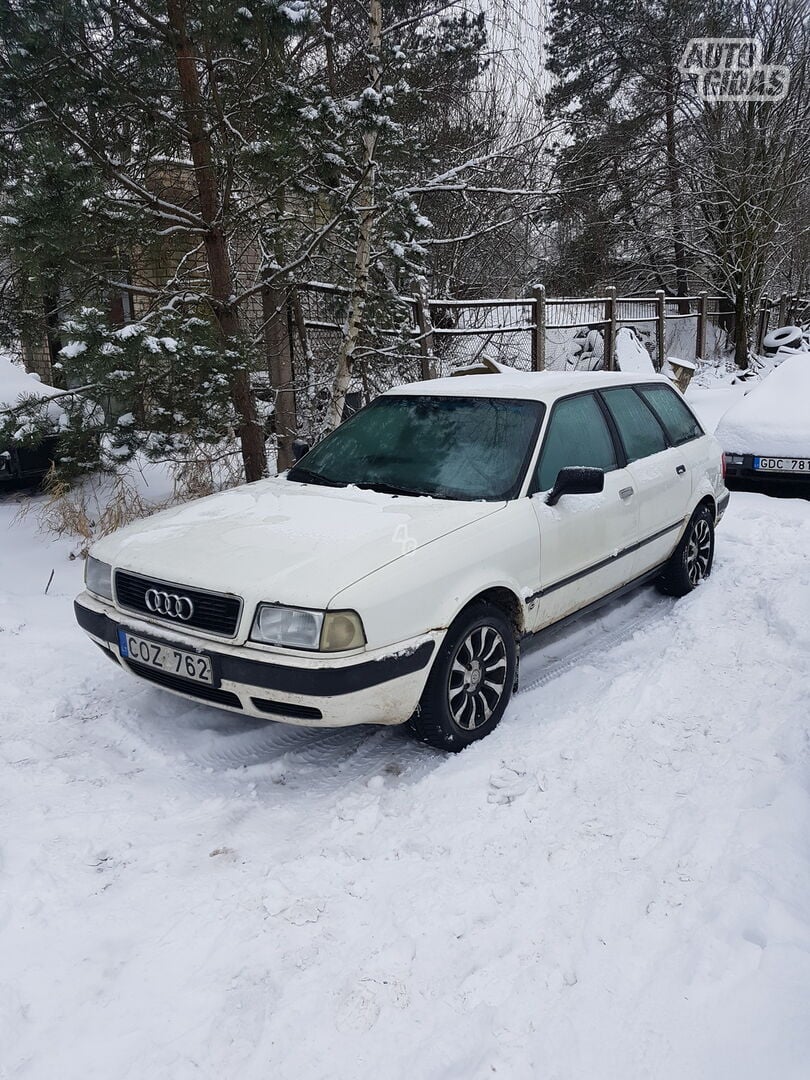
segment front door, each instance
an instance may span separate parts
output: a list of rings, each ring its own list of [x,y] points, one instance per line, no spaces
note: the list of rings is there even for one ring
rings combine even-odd
[[[540,556],[540,582],[532,597],[533,630],[541,629],[622,586],[633,577],[633,553],[623,554],[635,544],[638,526],[638,502],[628,470],[620,465],[619,454],[598,399],[592,391],[556,401],[551,411],[530,492],[539,532]],[[555,506],[546,505],[546,497],[562,467],[587,466],[604,470],[604,491],[593,495],[564,495]]]

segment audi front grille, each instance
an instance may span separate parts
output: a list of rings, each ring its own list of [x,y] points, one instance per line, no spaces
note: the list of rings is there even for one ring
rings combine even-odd
[[[178,628],[187,627],[224,637],[234,637],[237,632],[242,609],[242,601],[239,597],[202,590],[146,577],[123,570],[115,570],[115,594],[118,607]]]

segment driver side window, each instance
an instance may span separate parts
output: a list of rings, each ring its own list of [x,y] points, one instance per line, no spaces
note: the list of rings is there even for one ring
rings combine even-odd
[[[571,466],[582,466],[598,468],[608,472],[618,467],[614,444],[602,411],[593,394],[589,393],[558,401],[553,408],[530,493],[549,490],[553,487],[560,469]]]

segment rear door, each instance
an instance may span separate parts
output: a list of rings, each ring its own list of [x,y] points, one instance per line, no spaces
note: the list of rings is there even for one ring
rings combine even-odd
[[[626,386],[599,391],[613,419],[625,453],[630,478],[638,508],[639,520],[638,546],[634,564],[634,577],[666,561],[673,550],[692,501],[692,470],[685,451],[671,443],[665,427],[649,400],[641,391],[640,387]]]
[[[637,504],[631,479],[600,401],[593,391],[558,400],[552,407],[529,492],[538,524],[540,551],[540,583],[533,595],[534,630],[542,628],[616,589],[632,578],[633,557],[623,553],[636,542],[638,526]],[[548,506],[545,500],[563,466],[590,466],[605,471],[604,491],[597,495],[566,495],[554,506]]]
[[[676,474],[681,466],[686,469],[690,478],[690,498],[705,475],[709,441],[701,425],[686,403],[678,390],[665,384],[649,384],[638,388],[640,395],[653,410],[664,428],[671,446],[675,449]]]

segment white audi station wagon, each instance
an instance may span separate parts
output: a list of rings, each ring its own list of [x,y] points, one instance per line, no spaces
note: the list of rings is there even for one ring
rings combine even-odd
[[[99,541],[86,562],[86,589],[74,603],[78,623],[105,652],[131,674],[177,694],[250,715],[310,726],[409,723],[417,737],[440,748],[457,751],[494,730],[517,684],[520,647],[530,636],[649,580],[675,596],[697,587],[712,569],[715,527],[728,502],[719,443],[706,433],[677,390],[663,377],[597,373],[523,373],[506,371],[414,383],[385,393],[306,453],[288,473],[155,514]]]

